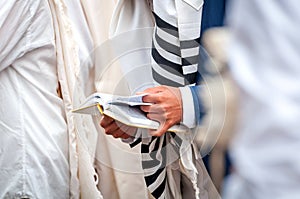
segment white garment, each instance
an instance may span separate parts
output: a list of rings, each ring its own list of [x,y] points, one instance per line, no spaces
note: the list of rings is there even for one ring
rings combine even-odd
[[[140,162],[139,146],[133,149],[119,140],[105,134],[103,128],[98,128],[98,140],[95,165],[99,178],[98,187],[104,198],[125,199],[129,198],[133,199],[148,198],[148,192],[144,182],[143,173]],[[97,91],[102,92],[123,95],[129,95],[127,85],[122,77],[119,63],[117,62],[112,63],[115,59],[111,44],[109,40],[109,27],[114,10],[117,9],[115,1],[109,1],[105,0],[93,1],[82,1],[85,8],[85,13],[88,19],[90,29],[93,36],[95,49],[96,83]],[[125,42],[121,38],[121,42]],[[97,123],[99,125],[99,119]]]
[[[4,1],[0,3],[1,16],[0,29],[1,40],[0,45],[1,52],[0,61],[0,88],[1,96],[0,119],[1,143],[0,176],[0,197],[15,198],[27,197],[32,198],[63,198],[78,197],[80,189],[73,191],[74,195],[70,194],[70,188],[69,139],[63,100],[57,95],[58,81],[62,84],[66,84],[66,78],[58,79],[56,42],[54,35],[53,18],[54,14],[50,8],[47,0],[31,0],[29,1]],[[73,1],[67,3],[72,10],[70,16],[74,30],[75,37],[78,42],[81,66],[91,66],[91,61],[86,58],[93,46],[79,1]]]
[[[132,149],[127,144],[123,143],[119,140],[105,134],[102,128],[98,128],[97,131],[98,139],[95,139],[97,146],[95,167],[99,176],[98,186],[104,198],[125,199],[129,198],[136,199],[149,197],[145,185],[140,162],[140,156],[138,148]],[[122,77],[119,62],[113,62],[115,59],[111,44],[109,40],[109,27],[113,10],[117,8],[115,1],[108,1],[104,0],[94,1],[84,1],[81,2],[85,12],[90,30],[93,37],[95,50],[94,58],[95,70],[94,74],[96,82],[97,91],[123,95],[129,95],[127,85]],[[85,182],[80,181],[83,185],[82,191],[89,193],[90,191],[86,189]],[[90,142],[85,145],[85,147],[92,149]],[[97,198],[91,194],[85,198]],[[91,132],[87,132],[88,136],[92,141]],[[118,42],[124,42],[121,37]],[[88,155],[93,158],[93,152]],[[121,47],[120,43],[117,43],[117,47]],[[98,117],[97,125],[99,126],[99,119]],[[93,188],[91,183],[89,188]],[[84,171],[88,170],[86,167]],[[146,19],[140,18],[142,20]]]
[[[143,1],[137,0],[130,1],[120,0],[112,21],[111,34],[112,42],[115,42],[115,49],[116,57],[121,64],[125,78],[128,82],[131,92],[134,93],[154,85],[151,73],[151,61],[150,57],[151,53],[151,45],[153,30],[153,23],[151,14],[148,7]],[[190,148],[192,150],[183,150],[181,154],[184,156],[184,164],[179,165],[179,161],[172,165],[168,165],[168,178],[170,181],[170,195],[174,194],[178,197],[190,198],[195,197],[195,191],[193,185],[198,184],[200,191],[199,198],[219,198],[210,180],[203,164],[200,159],[199,159],[194,162],[199,172],[197,176],[195,176],[189,172],[187,166],[193,165],[192,158],[195,158],[191,152],[195,152]],[[186,172],[186,175],[190,177],[189,179],[181,180],[181,172]],[[195,23],[199,26],[194,25],[199,29],[200,24]],[[181,181],[184,185],[184,188],[181,187]],[[189,138],[185,141],[190,142]],[[143,18],[139,17],[143,14]],[[123,43],[127,45],[119,45]],[[193,178],[193,183],[190,182]]]
[[[230,54],[230,66],[240,89],[240,114],[237,134],[231,146],[231,153],[236,173],[228,185],[229,199],[241,198],[248,199],[264,199],[268,198],[277,199],[298,199],[300,194],[300,160],[298,152],[300,148],[300,125],[299,121],[300,115],[300,58],[299,54],[300,48],[300,15],[299,2],[292,0],[279,1],[267,0],[263,1],[257,0],[249,1],[235,1],[230,19],[233,35],[232,43],[229,50]],[[235,190],[231,190],[234,186]]]
[[[0,100],[1,105],[0,112],[0,129],[1,133],[0,144],[1,149],[0,170],[0,198],[18,198],[25,196],[32,198],[69,198],[69,176],[67,128],[64,113],[62,99],[57,94],[58,79],[56,73],[56,55],[54,40],[54,32],[52,24],[52,18],[47,1],[40,0],[22,1],[15,1],[1,1],[0,6],[1,13],[0,32],[1,37],[0,48],[1,53],[0,91],[1,95]]]

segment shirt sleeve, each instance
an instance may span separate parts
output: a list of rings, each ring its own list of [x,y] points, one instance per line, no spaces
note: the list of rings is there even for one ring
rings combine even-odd
[[[196,125],[195,113],[194,102],[193,98],[192,93],[189,87],[181,87],[179,88],[181,93],[182,99],[183,110],[182,123],[183,124],[189,128],[194,128]]]

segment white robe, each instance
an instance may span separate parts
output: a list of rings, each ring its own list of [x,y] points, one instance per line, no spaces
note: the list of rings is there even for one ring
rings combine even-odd
[[[107,70],[107,75],[95,80],[96,76],[106,71],[106,63],[100,58],[106,54],[94,57],[92,47],[96,48],[107,40],[110,20],[115,4],[102,1],[93,2],[89,1],[57,1],[10,1],[1,3],[1,27],[0,32],[1,38],[0,75],[1,103],[0,114],[1,144],[0,197],[17,197],[25,196],[39,198],[103,198],[96,186],[97,182],[105,197],[122,198],[127,198],[134,192],[133,198],[146,198],[148,195],[141,172],[139,154],[133,152],[127,145],[100,133],[96,161],[99,177],[94,170],[94,161],[98,134],[101,129],[96,129],[94,124],[90,117],[74,115],[71,111],[89,94],[97,89],[103,92],[113,92],[117,84],[119,94],[126,94],[127,85],[119,83],[121,77],[118,65]],[[57,91],[59,81],[63,100],[59,96]],[[128,159],[130,164],[126,166],[120,161],[120,155],[127,163]]]
[[[0,58],[0,146],[0,198],[18,198],[22,197],[39,198],[68,198],[69,192],[68,135],[63,103],[56,90],[58,85],[54,32],[51,13],[47,1],[36,0],[32,1],[1,1],[0,6],[0,49],[1,53]]]
[[[77,118],[71,113],[74,104],[73,93],[77,93],[82,97],[83,93],[93,90],[92,84],[75,86],[77,83],[88,82],[88,77],[78,77],[80,66],[87,66],[87,71],[91,65],[91,61],[86,58],[92,47],[92,43],[79,0],[67,3],[74,13],[68,13],[63,1],[50,1],[36,0],[34,1],[15,1],[1,2],[1,32],[1,62],[0,80],[1,90],[1,109],[0,114],[1,144],[0,197],[15,198],[27,197],[32,198],[79,198],[80,194],[84,198],[98,198],[102,197],[97,189],[94,180],[93,159],[87,153],[82,144],[87,137],[78,135],[75,130],[83,133],[82,126],[86,125],[85,132],[89,131],[89,146],[94,149],[89,151],[95,151],[95,142],[91,142],[97,134],[93,129],[92,120]],[[60,82],[63,100],[57,91]],[[79,45],[73,41],[78,40]],[[81,89],[74,92],[75,88]]]
[[[103,129],[99,127],[98,133],[97,147],[95,157],[95,165],[99,178],[98,187],[104,198],[108,198],[125,199],[129,198],[133,199],[148,198],[148,194],[144,180],[143,173],[140,162],[141,162],[140,151],[138,147],[133,149],[128,146],[129,145],[120,141],[122,140],[105,135]],[[109,31],[111,22],[111,18],[114,12],[116,12],[118,3],[117,0],[114,1],[100,0],[98,1],[82,1],[82,2],[89,25],[94,41],[94,52],[95,76],[96,90],[101,92],[124,95],[129,95],[129,89],[127,84],[121,73],[119,62],[111,62],[115,60],[115,54],[112,50],[112,44],[109,38]]]
[[[300,160],[299,156],[300,142],[299,124],[300,112],[300,69],[299,64],[300,36],[300,18],[299,3],[293,0],[277,1],[265,0],[267,1],[252,0],[250,1],[233,1],[233,8],[230,12],[230,23],[232,31],[232,42],[229,49],[229,63],[240,92],[239,121],[236,135],[231,146],[231,154],[236,172],[228,183],[227,188],[226,198],[233,199],[243,198],[248,199],[264,199],[268,198],[277,199],[283,198],[288,199],[299,199],[300,173]]]

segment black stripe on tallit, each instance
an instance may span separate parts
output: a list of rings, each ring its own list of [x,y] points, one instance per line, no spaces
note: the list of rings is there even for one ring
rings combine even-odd
[[[167,178],[165,177],[163,181],[159,186],[159,187],[156,188],[155,191],[154,190],[151,194],[156,198],[159,198],[165,190]]]
[[[168,60],[160,54],[159,53],[153,44],[154,47],[152,49],[152,57],[157,64],[162,68],[167,71],[173,74],[180,76],[182,76],[183,71],[182,70],[182,66],[173,62]]]
[[[178,38],[179,37],[178,28],[168,23],[162,19],[155,13],[153,11],[153,13],[157,27],[158,27],[162,30]]]
[[[181,49],[186,49],[199,47],[200,43],[200,36],[199,38],[191,40],[180,41],[180,45]]]
[[[174,87],[178,87],[185,86],[181,84],[171,80],[166,77],[162,76],[158,73],[152,68],[152,75],[154,80],[158,83],[162,85],[166,85]]]
[[[177,46],[170,43],[159,37],[158,33],[157,35],[157,31],[156,29],[155,38],[156,41],[160,47],[168,52],[180,57],[181,57],[181,55],[180,48]]]
[[[199,56],[197,54],[196,56],[186,57],[187,58],[182,58],[182,65],[185,66],[191,65],[198,64],[199,60]]]
[[[186,85],[194,84],[196,82],[198,74],[196,71],[195,73],[191,73],[191,74],[184,75],[185,82],[185,86]]]

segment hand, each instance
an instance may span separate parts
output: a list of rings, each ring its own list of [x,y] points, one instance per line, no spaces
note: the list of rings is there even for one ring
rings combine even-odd
[[[104,115],[100,122],[100,125],[104,128],[105,132],[107,135],[111,135],[115,138],[118,138],[127,139],[134,136],[137,130],[137,128],[128,126],[115,120],[110,117]]]
[[[157,86],[159,87],[149,88],[141,93],[145,93],[149,94],[143,97],[143,101],[151,103],[154,105],[146,106],[141,106],[141,110],[147,113],[147,117],[152,120],[158,121],[160,123],[160,127],[156,130],[150,132],[154,136],[160,136],[164,134],[170,127],[181,122],[182,118],[182,105],[181,94],[179,88],[172,87],[166,86]]]

